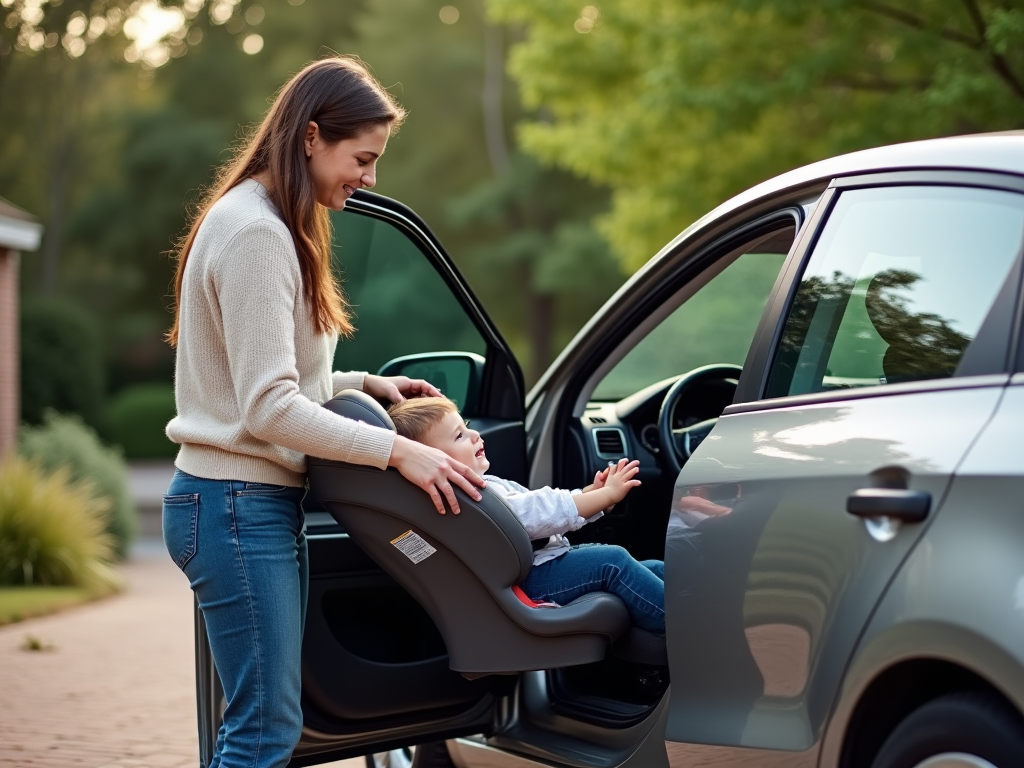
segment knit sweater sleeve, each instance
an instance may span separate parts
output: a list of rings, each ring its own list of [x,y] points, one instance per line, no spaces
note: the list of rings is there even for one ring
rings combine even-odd
[[[240,229],[211,265],[212,281],[220,311],[232,385],[246,430],[259,439],[313,456],[386,468],[395,433],[335,415],[301,394],[296,364],[294,306],[302,288],[300,269],[287,231],[268,221],[255,221]]]
[[[334,371],[332,374],[332,396],[336,395],[343,390],[348,389],[354,389],[362,391],[366,373],[361,371],[354,371],[348,372]]]

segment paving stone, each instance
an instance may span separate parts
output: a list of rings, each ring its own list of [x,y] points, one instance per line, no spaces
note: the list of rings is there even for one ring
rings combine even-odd
[[[192,595],[184,575],[172,564],[158,541],[143,541],[123,570],[128,586],[122,594],[54,615],[0,627],[0,767],[16,768],[197,768],[198,756],[195,705]],[[20,649],[27,634],[54,646],[52,650],[31,652]],[[365,768],[363,758],[331,763],[323,768]]]
[[[123,568],[128,585],[122,594],[57,614],[0,627],[0,754],[0,766],[62,767],[67,766],[161,767],[197,764],[198,744],[196,732],[193,672],[192,597],[186,580],[165,555],[131,559]],[[53,645],[53,650],[32,652],[20,649],[27,634]],[[169,758],[157,757],[158,750]]]

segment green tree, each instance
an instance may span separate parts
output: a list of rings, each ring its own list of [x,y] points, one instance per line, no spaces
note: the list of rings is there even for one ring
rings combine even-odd
[[[47,410],[77,413],[93,427],[101,425],[105,387],[100,332],[93,317],[74,305],[64,301],[37,298],[23,303],[20,316],[21,338],[20,350],[21,394],[21,419],[30,424],[40,424]]]
[[[607,193],[562,172],[552,171],[520,155],[511,129],[523,113],[517,90],[504,82],[505,29],[488,23],[478,2],[459,3],[456,23],[445,23],[440,12],[448,0],[394,0],[385,11],[377,5],[359,20],[356,51],[368,61],[385,84],[393,85],[411,114],[381,164],[377,191],[403,200],[423,216],[456,260],[522,362],[528,383],[536,380],[557,351],[624,279],[590,221],[608,206]]]
[[[488,286],[488,306],[500,309],[504,317],[515,315],[520,332],[512,335],[512,343],[517,346],[527,382],[536,382],[557,351],[623,280],[623,275],[606,246],[589,222],[605,205],[607,195],[567,173],[542,168],[535,160],[518,153],[512,155],[505,173],[480,183],[452,201],[448,211],[453,224],[476,230],[479,243],[465,254],[466,269],[471,279]]]
[[[170,251],[211,171],[229,156],[225,150],[261,118],[275,89],[307,62],[332,51],[359,54],[412,113],[381,164],[378,191],[407,202],[428,221],[473,284],[529,370],[536,372],[622,279],[589,221],[607,206],[607,195],[568,175],[535,167],[527,177],[514,170],[515,142],[506,140],[521,112],[517,94],[504,77],[504,30],[486,21],[480,0],[460,4],[453,16],[446,0],[392,0],[387,4],[353,0],[62,0],[0,0],[0,194],[39,215],[47,230],[42,251],[23,260],[24,291],[74,300],[99,320],[109,389],[170,378],[172,353],[160,339],[169,322]],[[522,192],[495,201],[491,188],[516,188],[526,180],[547,203],[542,218],[525,219]],[[147,39],[137,21],[146,13],[171,22],[161,39]],[[507,245],[524,227],[542,234],[535,252]],[[548,314],[534,312],[538,301]]]
[[[160,339],[169,322],[166,310],[172,267],[168,254],[186,221],[186,210],[224,157],[224,150],[267,108],[267,99],[288,75],[328,46],[344,49],[350,44],[358,2],[347,3],[349,13],[339,15],[331,3],[312,2],[300,7],[281,1],[266,9],[254,1],[168,2],[161,6],[179,25],[143,48],[129,12],[142,13],[155,3],[134,4],[117,0],[99,4],[68,0],[58,6],[15,0],[0,8],[6,43],[0,82],[0,119],[6,140],[0,144],[0,193],[40,216],[46,228],[41,252],[25,259],[22,272],[25,293],[70,298],[100,319],[109,380],[114,389],[141,380],[170,379],[173,354]],[[248,46],[254,34],[264,47]]]
[[[833,154],[886,143],[956,133],[1017,128],[1024,122],[1024,2],[1020,0],[692,0],[667,4],[658,0],[612,0],[584,7],[568,0],[487,0],[494,19],[524,26],[525,36],[510,54],[510,70],[536,117],[521,124],[520,139],[527,152],[613,189],[613,209],[599,226],[627,268],[635,269],[698,215],[747,186],[798,165]]]

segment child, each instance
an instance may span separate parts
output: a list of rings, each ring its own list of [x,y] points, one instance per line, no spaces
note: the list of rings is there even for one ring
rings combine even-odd
[[[483,475],[488,489],[505,500],[533,540],[550,538],[545,546],[534,553],[534,566],[520,587],[531,600],[564,605],[588,592],[607,591],[623,599],[636,626],[660,634],[665,632],[663,562],[656,560],[637,562],[620,546],[595,544],[570,547],[563,534],[596,519],[638,485],[638,462],[622,460],[597,474],[592,485],[574,492],[547,487],[532,491],[514,482],[485,474],[489,466],[480,434],[466,425],[453,402],[444,397],[420,397],[393,404],[388,411],[399,434],[443,451]]]

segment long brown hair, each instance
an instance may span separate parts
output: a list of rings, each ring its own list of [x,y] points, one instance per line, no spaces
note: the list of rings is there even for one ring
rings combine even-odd
[[[320,334],[333,330],[343,337],[354,333],[346,301],[331,267],[331,227],[328,210],[317,203],[303,146],[309,122],[315,122],[323,139],[330,144],[353,138],[378,125],[388,124],[394,132],[407,114],[394,98],[379,84],[356,57],[336,56],[310,63],[282,87],[262,123],[240,147],[233,158],[218,170],[216,179],[197,208],[188,231],[176,247],[174,322],[165,339],[173,346],[177,345],[182,284],[186,262],[198,231],[211,207],[232,188],[254,175],[266,172],[270,178],[268,193],[292,235],[298,257],[305,296],[310,305],[315,328]]]

